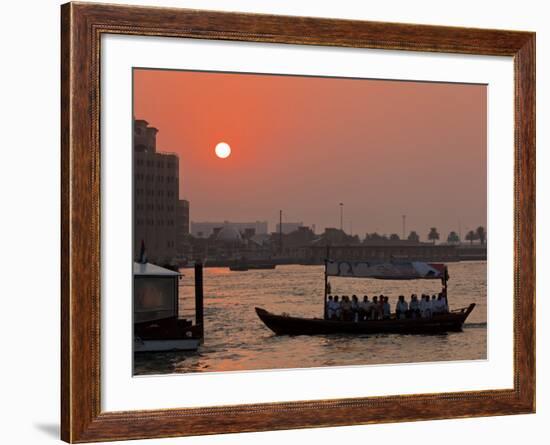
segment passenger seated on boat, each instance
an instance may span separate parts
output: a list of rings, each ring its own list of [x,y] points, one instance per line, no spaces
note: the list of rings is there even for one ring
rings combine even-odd
[[[363,300],[360,304],[359,307],[359,317],[360,321],[364,321],[370,319],[371,317],[371,303],[369,300],[367,295],[364,295]]]
[[[344,312],[346,304],[345,301],[348,298],[345,296],[341,296],[340,298],[338,310],[337,317],[338,320],[342,320],[344,316]]]
[[[396,317],[399,319],[405,319],[409,308],[407,303],[403,295],[398,296],[398,301],[396,305]]]
[[[384,303],[384,297],[382,294],[378,297],[378,301],[377,304],[375,308],[376,314],[376,319],[383,319],[383,315],[384,311],[383,309]]]
[[[388,297],[385,296],[383,299],[382,310],[384,319],[389,319],[391,315],[391,306],[390,306]]]
[[[370,315],[372,320],[374,320],[378,319],[380,306],[379,307],[378,297],[376,296],[374,296],[372,301],[371,308],[371,313]]]
[[[420,302],[420,313],[422,318],[430,318],[431,316],[431,304],[429,295],[423,294],[422,298]]]
[[[432,297],[432,315],[437,315],[443,312],[443,309],[441,303],[441,299],[440,297],[436,297],[435,301]]]
[[[419,318],[420,316],[420,306],[417,295],[412,293],[411,297],[411,301],[409,305],[409,316],[412,318]]]
[[[429,306],[432,317],[433,316],[435,312],[437,299],[436,295],[432,295],[430,299],[429,295],[428,297],[430,305]]]
[[[382,295],[380,295],[378,301],[378,319],[383,319],[384,309],[383,310],[384,304],[384,296]]]
[[[439,295],[441,296],[443,302],[442,304],[444,313],[448,313],[449,311],[448,302],[446,292],[444,289]]]
[[[348,296],[347,298],[347,306],[346,321],[353,321],[354,317],[353,311],[353,307],[352,298],[351,300]]]
[[[341,309],[340,305],[339,296],[335,295],[332,301],[332,315],[331,319],[339,319],[341,315]]]
[[[356,295],[352,295],[351,306],[352,315],[352,319],[355,323],[359,321],[359,303],[358,299]]]
[[[344,296],[342,297],[341,308],[341,319],[345,321],[350,321],[353,319],[351,302],[348,296]]]
[[[342,318],[342,305],[343,299],[344,297],[341,298],[339,302],[338,297],[337,295],[334,299],[333,303],[334,307],[334,319],[338,320]]]
[[[327,300],[326,311],[327,311],[325,317],[329,320],[333,318],[334,313],[333,300],[333,296],[331,295],[329,295]]]
[[[448,312],[446,305],[445,300],[441,292],[438,296],[436,301],[434,311],[433,309],[434,314],[443,314]]]

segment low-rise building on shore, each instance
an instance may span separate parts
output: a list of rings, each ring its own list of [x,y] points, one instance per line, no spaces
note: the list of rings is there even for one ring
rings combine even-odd
[[[459,249],[455,246],[449,245],[436,245],[429,243],[420,243],[415,245],[407,244],[367,245],[363,244],[353,245],[332,245],[328,247],[330,259],[337,260],[363,260],[380,262],[401,260],[405,261],[432,261],[443,262],[460,261]],[[327,246],[318,246],[310,245],[302,248],[300,253],[305,263],[312,264],[322,264],[327,256]]]

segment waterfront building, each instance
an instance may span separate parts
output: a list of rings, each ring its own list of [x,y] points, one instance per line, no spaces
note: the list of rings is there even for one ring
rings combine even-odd
[[[303,222],[283,222],[282,224],[277,222],[276,227],[276,232],[278,233],[289,234],[300,229],[302,226],[303,228]]]
[[[412,232],[407,239],[400,239],[397,234],[393,234],[389,236],[385,234],[381,235],[375,232],[373,233],[367,233],[362,244],[374,246],[379,245],[420,245],[425,243],[421,242],[416,232]]]
[[[134,120],[133,160],[134,200],[134,259],[138,258],[142,240],[144,241],[149,261],[159,264],[171,263],[177,254],[178,236],[177,211],[179,203],[179,157],[175,154],[157,151],[156,138],[158,130],[150,126],[146,120]]]
[[[215,242],[227,244],[235,246],[239,246],[243,245],[243,237],[237,228],[233,225],[223,225],[219,230],[216,227],[214,240]]]
[[[335,245],[352,245],[360,243],[360,241],[357,235],[353,236],[346,233],[340,229],[327,227],[323,233],[316,239],[315,244],[320,246]]]
[[[190,204],[188,200],[182,199],[178,200],[177,212],[178,230],[181,235],[188,235],[189,233],[190,223],[189,219],[190,211]]]
[[[199,222],[191,221],[191,233],[194,237],[201,238],[208,238],[217,231],[225,227],[231,227],[241,234],[243,234],[248,230],[251,234],[253,229],[253,234],[259,235],[268,234],[268,221],[242,222],[232,222],[228,221],[218,222]]]
[[[415,245],[402,243],[403,244],[387,244],[371,245],[359,244],[353,245],[345,244],[331,244],[329,252],[330,259],[334,260],[371,261],[375,262],[402,261],[449,262],[462,260],[457,246],[451,245],[434,245],[431,243],[423,243]],[[327,254],[327,247],[317,243],[313,243],[308,246],[304,246],[301,250],[300,254],[304,262],[312,264],[322,264]]]
[[[180,257],[186,256],[189,252],[189,225],[190,205],[188,200],[183,199],[179,199],[178,202],[176,212],[177,238],[177,252]]]

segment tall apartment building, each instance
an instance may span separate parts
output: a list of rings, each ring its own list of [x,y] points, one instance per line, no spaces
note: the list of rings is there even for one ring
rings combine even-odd
[[[134,259],[139,258],[141,242],[145,243],[148,261],[159,264],[170,263],[176,255],[178,237],[177,210],[179,203],[179,159],[176,154],[157,152],[156,139],[157,129],[149,126],[148,122],[144,120],[134,120],[134,139],[133,162],[134,192]]]
[[[177,226],[178,246],[177,244],[178,255],[184,255],[186,252],[186,245],[190,229],[189,222],[190,209],[189,208],[189,201],[183,199],[179,199],[177,209],[176,216],[177,222]]]

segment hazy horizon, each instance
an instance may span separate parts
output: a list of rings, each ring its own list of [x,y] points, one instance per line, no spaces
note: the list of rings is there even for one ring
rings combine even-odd
[[[191,221],[268,221],[270,231],[274,231],[279,219],[279,210],[283,210],[283,222],[302,222],[308,226],[315,225],[319,234],[326,227],[340,228],[340,202],[344,203],[344,231],[364,237],[367,232],[402,235],[402,215],[406,214],[406,235],[414,229],[424,241],[430,228],[436,226],[443,242],[451,230],[458,232],[460,220],[462,236],[480,225],[486,226],[486,85],[354,79],[136,69],[134,73],[134,116],[157,128],[157,150],[179,154],[180,160],[180,197],[190,200]],[[225,159],[216,158],[214,146],[221,141],[231,144],[232,155]]]

